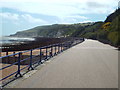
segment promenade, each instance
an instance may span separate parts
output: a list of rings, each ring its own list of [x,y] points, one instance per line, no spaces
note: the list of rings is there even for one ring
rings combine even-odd
[[[33,70],[28,73],[21,78],[14,81],[5,87],[18,88],[118,88],[118,50],[110,45],[104,44],[98,41],[88,39],[81,43],[75,46],[52,58],[43,64],[35,68],[35,70]]]

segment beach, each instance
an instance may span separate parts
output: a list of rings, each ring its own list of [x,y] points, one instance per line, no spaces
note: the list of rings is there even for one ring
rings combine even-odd
[[[9,52],[1,52],[1,56],[11,55],[12,55],[12,56],[9,56],[11,57],[7,58],[7,62],[5,63],[0,63],[0,68],[2,68],[6,66],[8,66],[16,62],[17,62],[17,59],[19,58],[14,58],[19,56],[17,55],[13,55],[11,54],[14,54],[20,52],[25,52],[23,53],[22,53],[21,60],[26,58],[30,57],[30,51],[27,52],[23,51],[17,51],[11,52],[13,51]],[[3,78],[17,71],[18,69],[18,65],[13,65],[9,67],[0,71],[0,76],[1,74],[0,78]],[[34,49],[32,54],[33,56],[40,55],[40,49],[36,49],[35,51]],[[21,63],[22,65],[20,67],[21,69],[25,67],[29,64],[30,59],[29,59],[25,62]],[[5,82],[9,80],[9,79],[14,77],[15,75],[15,74],[6,79],[1,82],[4,82],[5,80]],[[43,56],[46,56],[46,49],[42,49],[41,52],[42,50]],[[38,60],[40,57],[38,56],[34,59],[33,60],[34,62]],[[23,73],[27,72],[27,68],[23,70]],[[55,47],[53,47],[53,53],[55,53],[55,49],[54,51]],[[47,51],[50,51],[51,49],[52,48],[48,48]],[[56,48],[56,52],[58,52],[58,48]],[[49,56],[51,54],[48,53],[47,55]],[[2,62],[5,62],[3,60],[5,59],[3,59]]]

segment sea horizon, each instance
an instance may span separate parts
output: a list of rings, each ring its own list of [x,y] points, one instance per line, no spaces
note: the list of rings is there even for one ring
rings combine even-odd
[[[35,40],[35,38],[27,37],[14,37],[4,36],[0,36],[0,44],[5,44],[18,43],[27,41],[31,41]]]

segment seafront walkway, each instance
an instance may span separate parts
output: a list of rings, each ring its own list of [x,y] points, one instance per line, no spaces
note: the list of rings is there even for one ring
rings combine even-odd
[[[110,45],[104,44],[98,41],[88,39],[81,43],[75,46],[52,58],[43,64],[37,67],[33,70],[28,73],[21,78],[14,81],[6,86],[6,87],[17,88],[118,88],[118,50]]]

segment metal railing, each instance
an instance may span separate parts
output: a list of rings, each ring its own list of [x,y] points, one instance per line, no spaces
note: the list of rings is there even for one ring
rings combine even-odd
[[[2,83],[1,87],[5,86],[11,79],[11,75],[12,76],[15,78],[21,77],[25,74],[22,74],[22,70],[27,69],[27,71],[32,70],[34,70],[35,67],[34,66],[35,64],[39,65],[46,61],[52,57],[62,52],[75,45],[82,42],[83,41],[85,40],[83,39],[76,39],[78,40],[68,41],[63,43],[53,44],[51,45],[38,48],[25,51],[16,53],[13,54],[0,57],[0,58],[3,62],[1,63],[7,65],[1,68],[0,69],[1,72],[4,71],[4,70],[10,68],[8,67],[16,66],[16,70],[13,70],[15,71],[5,76],[3,74],[0,80]],[[6,64],[9,63],[2,60],[6,60],[6,57],[8,61],[11,59],[8,59],[12,57],[14,60],[14,58],[17,59],[17,60],[10,64]],[[23,54],[26,53],[30,55],[27,55],[27,57]],[[3,82],[6,80],[8,82]]]

